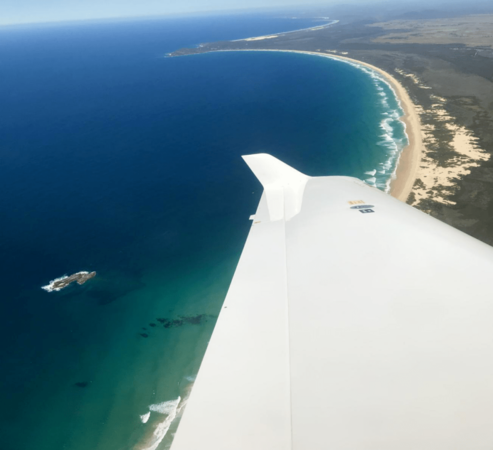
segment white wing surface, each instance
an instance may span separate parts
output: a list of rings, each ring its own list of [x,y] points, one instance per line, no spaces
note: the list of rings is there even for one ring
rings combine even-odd
[[[442,450],[493,449],[493,248],[351,177],[307,177],[267,154],[245,156],[246,161],[265,187],[252,227],[183,417],[171,449],[176,450]]]

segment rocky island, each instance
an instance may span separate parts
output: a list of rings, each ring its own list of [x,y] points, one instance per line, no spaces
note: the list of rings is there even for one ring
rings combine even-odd
[[[47,285],[41,288],[48,292],[59,291],[74,282],[77,282],[80,286],[90,279],[96,276],[96,272],[94,271],[92,272],[82,271],[69,276],[65,275],[52,281]]]

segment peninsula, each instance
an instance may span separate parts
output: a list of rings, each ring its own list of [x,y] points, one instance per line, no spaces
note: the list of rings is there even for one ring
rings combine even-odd
[[[403,7],[389,12],[381,4],[365,8],[350,6],[335,6],[320,12],[319,17],[338,19],[328,25],[293,32],[250,37],[242,40],[204,43],[197,47],[179,49],[169,55],[173,57],[220,51],[294,51],[344,59],[369,66],[387,79],[400,99],[406,114],[402,119],[406,123],[410,144],[401,155],[395,178],[391,185],[391,194],[419,209],[489,244],[493,244],[493,180],[493,132],[493,35],[490,31],[493,26],[493,11],[479,10],[464,11],[463,7],[417,11]]]

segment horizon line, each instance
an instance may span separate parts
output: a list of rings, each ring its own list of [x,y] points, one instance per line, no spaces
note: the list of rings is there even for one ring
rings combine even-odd
[[[268,7],[240,8],[224,10],[219,9],[207,10],[201,10],[186,12],[180,12],[156,14],[111,16],[96,17],[92,18],[70,19],[63,19],[47,21],[3,22],[0,21],[0,28],[29,26],[30,25],[55,25],[86,22],[121,21],[137,19],[138,20],[147,20],[177,17],[188,17],[214,15],[229,15],[262,12],[274,12],[278,11],[293,12],[299,8],[308,9],[312,7],[319,7],[321,6],[313,3],[309,5],[301,4],[279,7]]]

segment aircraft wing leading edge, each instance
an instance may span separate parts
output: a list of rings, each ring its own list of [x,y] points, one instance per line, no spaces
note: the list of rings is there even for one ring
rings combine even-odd
[[[307,177],[267,154],[244,157],[265,188],[236,271],[171,449],[175,450],[237,450],[338,449],[412,450],[491,449],[493,443],[493,289],[489,280],[493,271],[493,251],[490,247],[356,179],[345,177]]]

